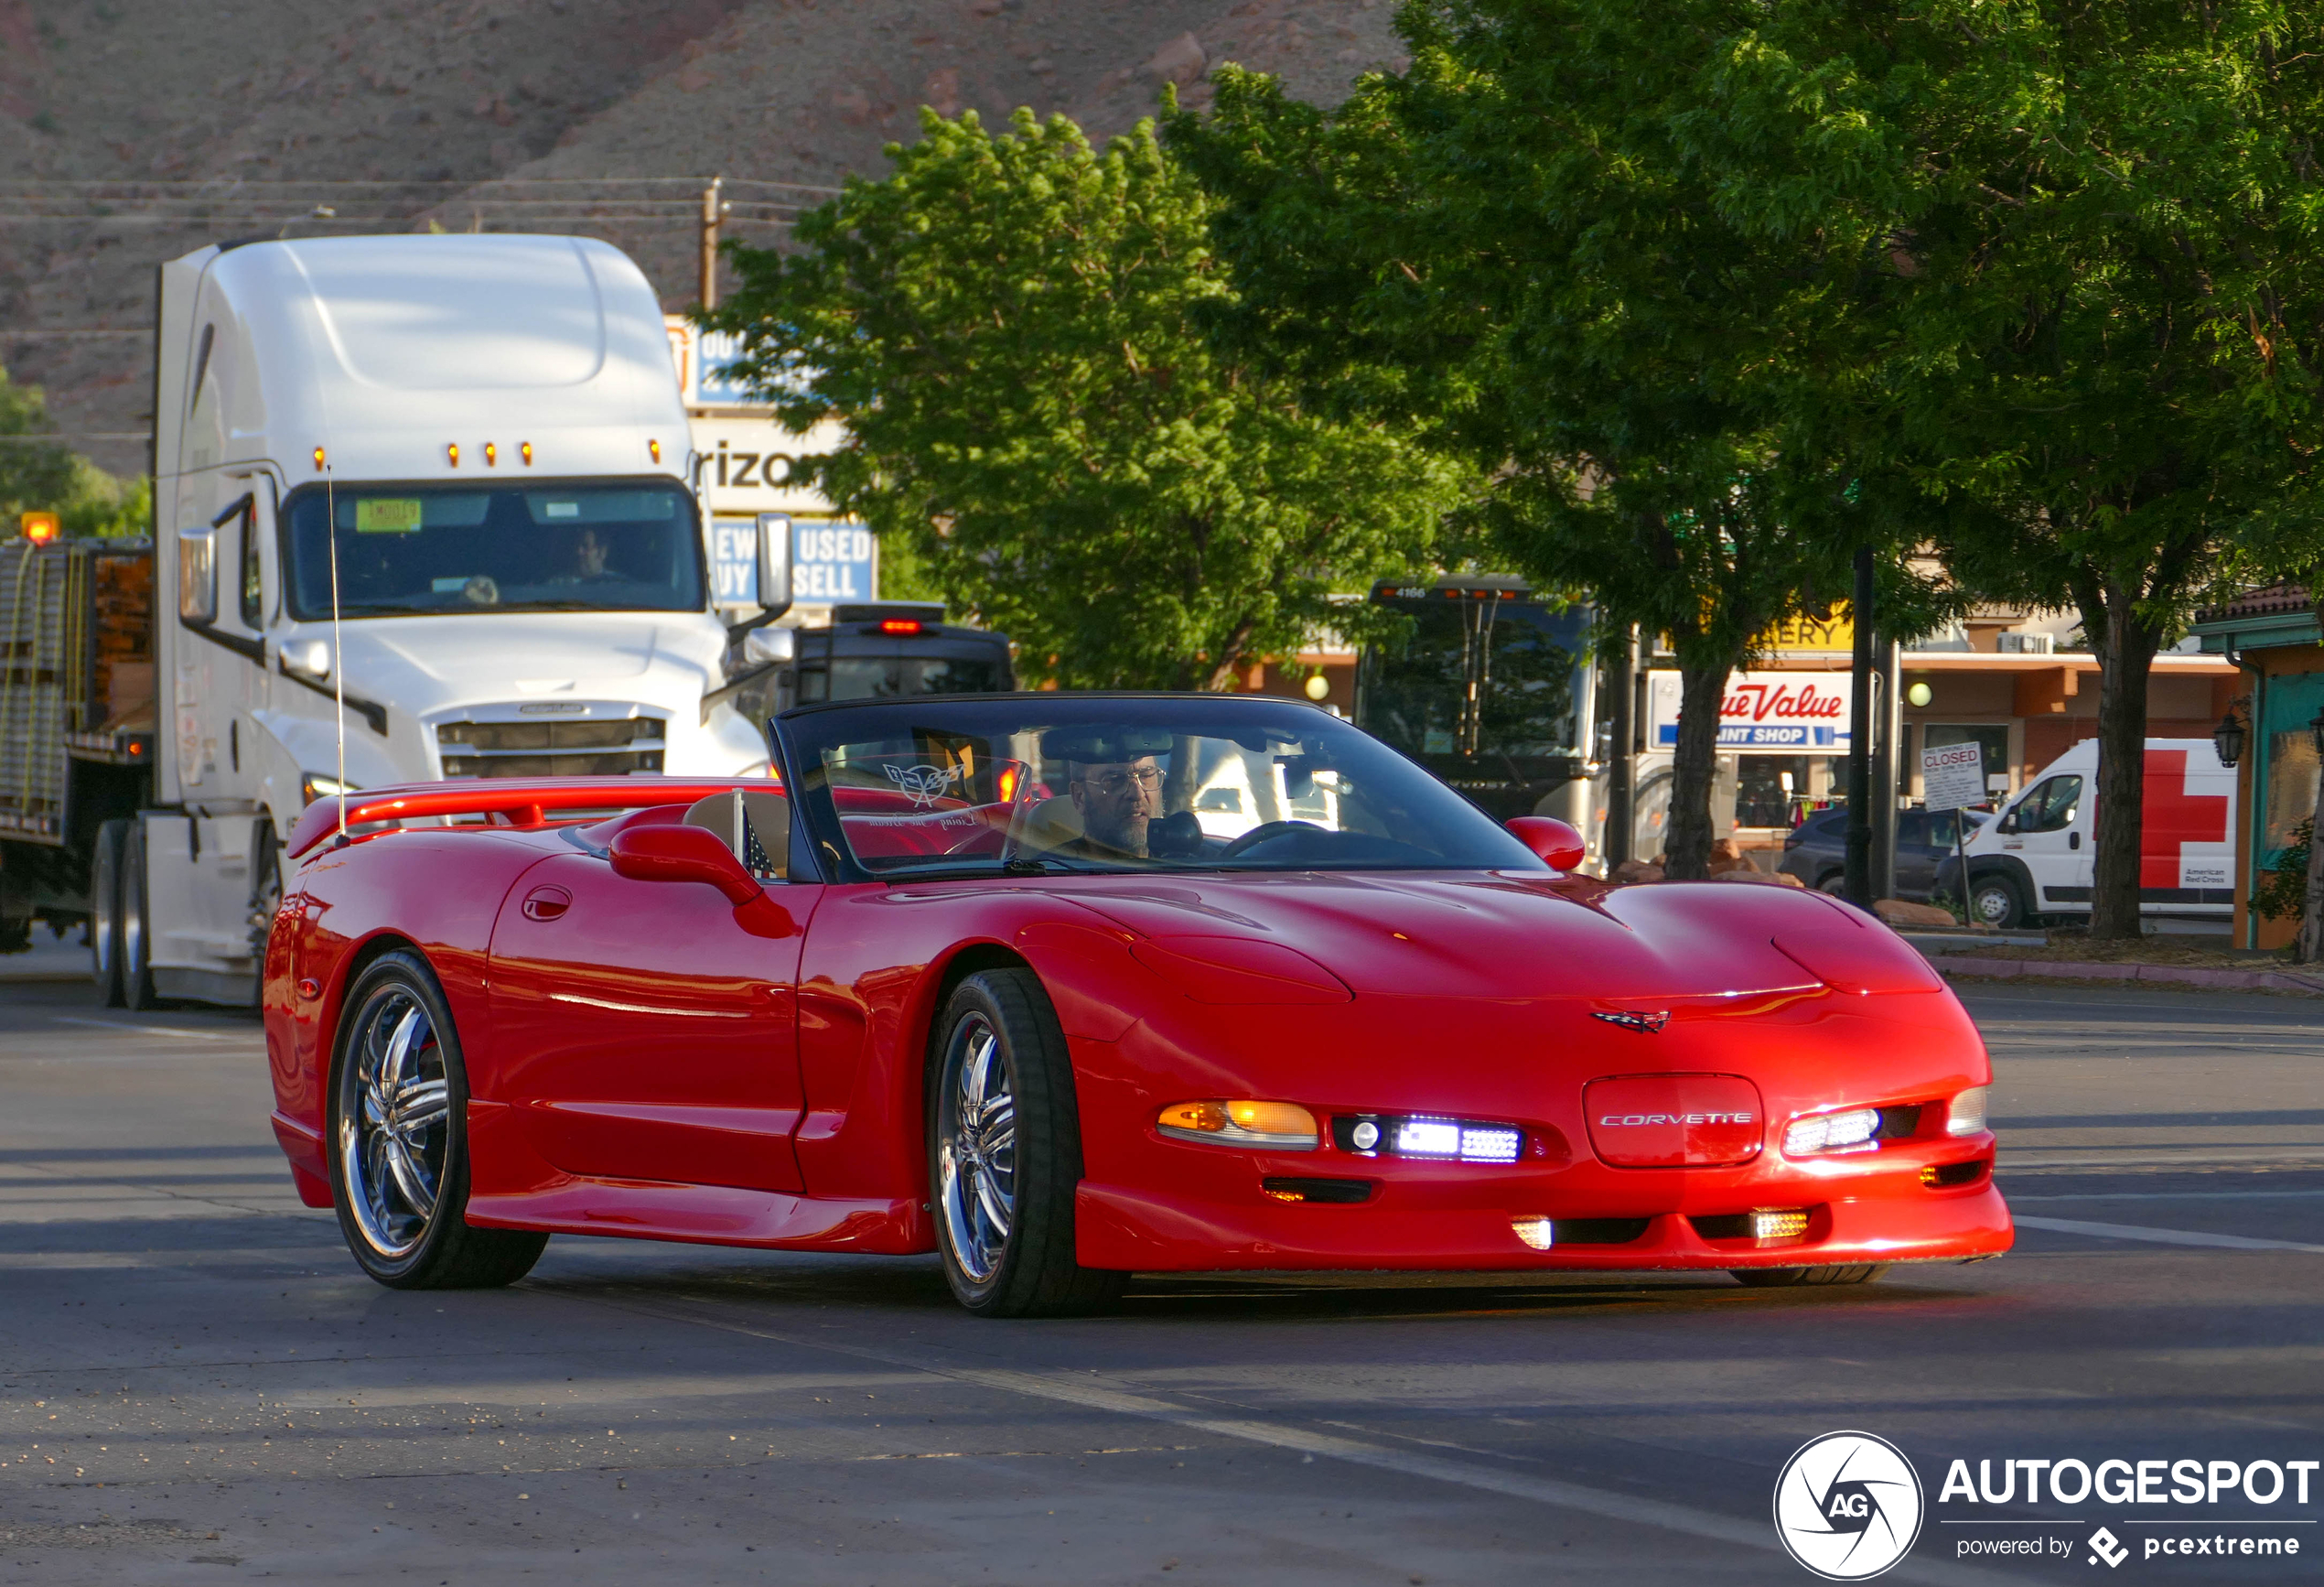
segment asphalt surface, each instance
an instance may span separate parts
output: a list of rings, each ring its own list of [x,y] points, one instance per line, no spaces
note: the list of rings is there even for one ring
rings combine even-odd
[[[500,1293],[406,1294],[374,1287],[352,1267],[329,1215],[299,1208],[270,1133],[263,1045],[253,1020],[189,1009],[141,1017],[95,1009],[84,984],[0,979],[0,1582],[178,1583],[268,1578],[299,1582],[1270,1583],[1795,1582],[1813,1580],[1778,1549],[1770,1495],[1792,1451],[1834,1429],[1877,1432],[1910,1455],[1926,1489],[1926,1526],[1892,1581],[2299,1580],[2324,1574],[2324,1484],[2264,1506],[2230,1489],[2205,1505],[1973,1504],[1937,1493],[1953,1459],[2286,1461],[2324,1457],[2324,1002],[2260,996],[1997,987],[1965,992],[1995,1053],[2005,1187],[2023,1222],[2017,1251],[1998,1262],[1905,1269],[1858,1290],[1768,1291],[1705,1278],[1167,1279],[1138,1280],[1118,1315],[1071,1322],[981,1322],[954,1310],[932,1259],[826,1258],[559,1237],[526,1283]],[[2147,1557],[2148,1538],[2300,1539],[2298,1557]],[[2130,1552],[2105,1566],[2084,1542],[2103,1522]],[[2011,1538],[2053,1552],[1992,1559],[1974,1548]]]

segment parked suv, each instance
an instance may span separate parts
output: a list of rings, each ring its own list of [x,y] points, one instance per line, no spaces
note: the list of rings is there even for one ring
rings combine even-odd
[[[1970,823],[1964,837],[1973,839],[1980,822],[1989,818],[1977,812],[1909,810],[1897,813],[1896,896],[1906,901],[1928,901],[1936,889],[1939,865],[1953,857],[1957,822],[1964,818]],[[1785,840],[1785,852],[1777,870],[1796,877],[1805,885],[1836,896],[1841,890],[1845,869],[1847,813],[1844,805],[1812,813]]]

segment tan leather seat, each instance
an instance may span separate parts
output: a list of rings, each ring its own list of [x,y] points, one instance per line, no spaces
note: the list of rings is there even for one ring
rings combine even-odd
[[[750,842],[754,838],[766,865],[753,868],[757,874],[786,879],[791,817],[786,795],[744,789],[740,794],[745,832],[736,833],[735,797],[728,792],[707,796],[689,807],[683,823],[708,829],[731,846],[746,865],[750,865]]]
[[[1069,796],[1052,796],[1034,805],[1025,814],[1014,837],[1017,849],[1032,852],[1052,851],[1079,841],[1086,835],[1081,814]]]

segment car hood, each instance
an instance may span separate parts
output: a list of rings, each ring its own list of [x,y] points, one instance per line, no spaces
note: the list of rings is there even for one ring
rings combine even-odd
[[[1512,999],[1585,997],[1594,999],[1720,998],[1843,984],[1848,962],[1883,959],[1893,934],[1819,896],[1769,887],[1678,883],[1613,889],[1591,882],[1511,873],[1302,873],[1077,879],[1056,885],[1058,893],[1144,936],[1163,941],[1228,938],[1270,943],[1307,955],[1360,995]],[[1798,955],[1804,942],[1826,945],[1826,952]]]

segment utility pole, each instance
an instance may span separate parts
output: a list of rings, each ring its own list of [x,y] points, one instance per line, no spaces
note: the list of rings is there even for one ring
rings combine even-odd
[[[1609,704],[1608,794],[1606,828],[1600,848],[1608,870],[1634,858],[1635,809],[1634,698],[1639,663],[1639,638],[1635,624],[1626,629],[1608,675]]]
[[[723,176],[715,176],[703,191],[700,224],[699,300],[705,310],[716,307],[716,266],[721,217],[728,207],[721,200]]]
[[[1883,633],[1878,642],[1877,754],[1872,775],[1876,792],[1873,806],[1872,883],[1875,898],[1897,897],[1897,814],[1902,757],[1900,701],[1899,696],[1900,663],[1899,643]]]
[[[1873,812],[1876,801],[1871,759],[1873,675],[1874,552],[1867,544],[1856,548],[1854,569],[1851,741],[1848,757],[1848,790],[1843,896],[1848,901],[1868,911],[1873,901],[1872,850]]]

